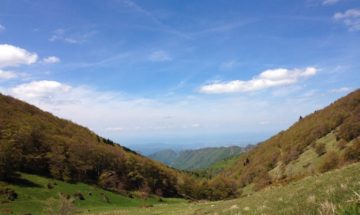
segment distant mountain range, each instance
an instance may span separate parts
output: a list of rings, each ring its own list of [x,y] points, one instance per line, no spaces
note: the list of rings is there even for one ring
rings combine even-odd
[[[173,150],[169,149],[159,151],[148,156],[148,157],[152,159],[157,160],[170,166],[178,169],[187,170],[194,170],[203,169],[208,167],[217,162],[225,159],[231,157],[238,155],[252,147],[249,146],[247,147],[232,146],[227,147],[211,147],[199,149],[191,150],[184,150],[177,152]]]

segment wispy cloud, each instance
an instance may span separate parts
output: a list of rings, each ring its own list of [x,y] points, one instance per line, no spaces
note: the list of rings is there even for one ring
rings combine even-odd
[[[91,31],[83,33],[75,32],[67,32],[69,31],[62,28],[59,28],[55,30],[52,35],[49,39],[50,42],[60,41],[71,44],[80,44],[85,42],[89,40],[89,38],[96,34],[96,31]]]
[[[7,79],[5,80],[9,79],[13,79],[18,77],[18,74],[17,73],[12,71],[8,71],[2,70],[0,68],[0,80],[3,79]]]
[[[50,56],[45,58],[41,61],[46,64],[53,64],[58,63],[60,62],[60,58],[59,58],[55,56]]]
[[[5,31],[6,28],[4,28],[6,27],[0,24],[0,32]]]
[[[330,92],[336,93],[340,93],[349,92],[351,91],[351,88],[347,87],[343,87],[339,88],[335,88],[330,90]]]
[[[188,35],[193,36],[201,35],[205,34],[216,33],[226,32],[237,29],[250,23],[254,22],[254,20],[247,20],[245,21],[240,21],[224,23],[210,26],[211,27],[206,28],[196,31],[189,33],[188,34]]]
[[[349,31],[360,31],[360,9],[350,9],[344,12],[338,12],[334,14],[333,18],[338,21],[342,21],[348,28]]]
[[[231,69],[235,67],[238,63],[236,60],[228,60],[230,61],[223,62],[220,66],[221,69]]]
[[[163,23],[160,19],[155,16],[154,14],[142,7],[134,1],[132,0],[122,0],[121,2],[127,7],[140,14],[150,19],[156,26],[160,27],[159,30],[173,34],[186,39],[190,39],[190,37],[189,35],[182,32],[173,27]],[[155,28],[150,28],[153,29],[157,29]]]
[[[151,53],[149,56],[149,60],[155,62],[160,62],[171,61],[172,59],[167,52],[163,51],[159,50],[161,51],[156,51]]]
[[[213,94],[216,93],[225,93],[244,92],[255,91],[273,87],[293,84],[297,82],[302,78],[303,78],[315,75],[317,71],[317,69],[313,67],[309,67],[304,69],[290,69],[292,70],[282,68],[276,69],[267,70],[254,77],[250,80],[245,81],[241,80],[235,80],[227,82],[218,82],[205,85],[200,88],[200,92],[203,93]]]
[[[324,5],[333,5],[339,2],[340,1],[342,0],[323,0],[322,3]]]

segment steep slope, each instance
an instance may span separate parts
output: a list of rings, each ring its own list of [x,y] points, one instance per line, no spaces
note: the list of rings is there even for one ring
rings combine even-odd
[[[87,128],[75,124],[69,121],[58,118],[33,106],[16,99],[0,94],[0,180],[12,180],[18,171],[47,176],[66,181],[81,182],[96,184],[104,188],[122,193],[132,190],[140,190],[144,192],[167,196],[178,196],[181,192],[180,188],[183,178],[187,176],[163,165],[141,156],[130,150],[98,136]]]
[[[177,153],[172,150],[163,150],[148,156],[150,158],[164,163],[172,167],[183,170],[196,170],[203,169],[208,167],[214,163],[239,154],[245,150],[241,147],[237,146],[231,146],[227,147],[211,147],[192,150],[184,150]]]
[[[316,111],[297,122],[285,131],[283,131],[267,140],[246,153],[241,154],[237,160],[229,167],[225,168],[219,177],[224,177],[233,179],[238,186],[244,188],[239,192],[255,191],[274,183],[286,183],[291,180],[298,179],[306,176],[324,172],[360,160],[360,90],[356,90],[321,110]]]

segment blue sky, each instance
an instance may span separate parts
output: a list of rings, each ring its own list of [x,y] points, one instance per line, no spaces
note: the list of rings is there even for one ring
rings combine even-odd
[[[360,0],[241,1],[237,0],[217,1],[115,0],[93,1],[0,0],[0,91],[31,103],[55,114],[86,126],[104,136],[109,137],[125,145],[143,144],[158,142],[169,144],[209,145],[256,142],[286,128],[297,120],[300,115],[305,115],[325,106],[340,97],[359,87],[360,51]]]

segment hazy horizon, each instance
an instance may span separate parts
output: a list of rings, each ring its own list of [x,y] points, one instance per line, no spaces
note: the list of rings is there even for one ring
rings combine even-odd
[[[320,109],[357,88],[360,81],[360,1],[351,0],[259,1],[205,1],[172,1],[158,0],[150,1],[128,0],[84,1],[52,1],[0,0],[0,92],[24,100],[56,115],[85,126],[99,134],[129,147],[154,143],[181,145],[190,147],[224,145],[232,143],[257,143],[287,128],[299,118]]]

